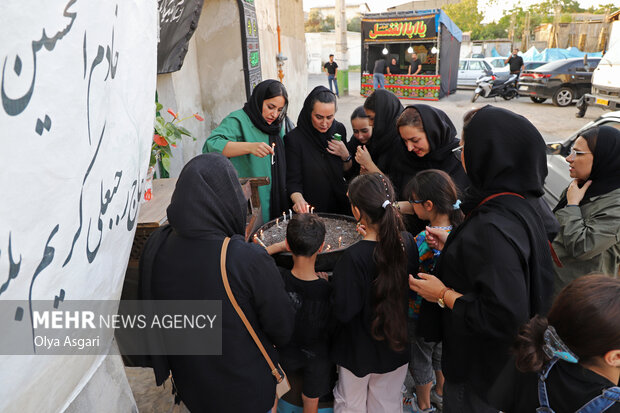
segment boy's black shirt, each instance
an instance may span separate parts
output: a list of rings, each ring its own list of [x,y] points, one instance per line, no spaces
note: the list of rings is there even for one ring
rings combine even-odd
[[[279,268],[287,292],[295,310],[295,328],[291,342],[279,350],[283,358],[292,358],[299,361],[316,357],[328,358],[328,326],[330,318],[331,308],[330,299],[331,301],[332,288],[329,282],[320,278],[309,281],[301,280],[295,277],[290,270]]]

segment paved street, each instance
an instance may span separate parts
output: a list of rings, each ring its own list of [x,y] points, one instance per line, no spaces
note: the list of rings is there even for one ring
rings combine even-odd
[[[563,140],[587,123],[597,118],[606,111],[596,107],[589,107],[585,117],[580,119],[575,117],[576,109],[575,105],[563,108],[554,106],[550,100],[542,104],[533,103],[529,98],[520,97],[507,102],[501,98],[492,99],[479,98],[475,103],[471,103],[471,98],[473,94],[473,89],[460,89],[454,94],[435,102],[425,102],[445,111],[459,130],[459,135],[463,125],[462,117],[468,110],[490,104],[511,110],[528,118],[539,130],[547,142]],[[339,99],[336,119],[345,124],[349,137],[352,132],[349,117],[353,110],[364,102],[364,98],[359,95],[360,76],[359,72],[350,73],[349,80],[350,91],[349,96],[344,96]],[[328,87],[326,74],[309,75],[308,82],[308,92],[318,85],[323,85]],[[403,99],[401,103],[405,105],[424,102],[415,100]],[[297,114],[291,114],[292,119],[296,122]]]

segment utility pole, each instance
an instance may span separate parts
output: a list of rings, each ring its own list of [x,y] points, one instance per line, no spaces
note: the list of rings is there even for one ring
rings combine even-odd
[[[516,14],[513,13],[511,16],[509,29],[508,33],[510,42],[511,42],[511,52],[515,47],[514,43],[515,39],[515,32]]]
[[[336,49],[336,58],[338,65],[337,77],[339,88],[339,92],[344,95],[348,95],[348,59],[347,30],[347,26],[345,0],[335,0],[335,17]]]

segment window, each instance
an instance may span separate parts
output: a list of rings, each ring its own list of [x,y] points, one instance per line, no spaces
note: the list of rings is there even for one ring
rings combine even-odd
[[[467,61],[462,60],[462,61],[459,62],[459,70],[466,70],[467,65]]]
[[[481,61],[470,61],[469,64],[469,70],[479,70],[477,71],[485,70]]]

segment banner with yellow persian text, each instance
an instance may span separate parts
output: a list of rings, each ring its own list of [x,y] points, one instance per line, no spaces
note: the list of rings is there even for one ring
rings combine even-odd
[[[361,25],[362,31],[363,41],[368,43],[377,42],[385,43],[405,41],[411,41],[435,39],[437,36],[435,15],[418,16],[405,18],[371,19],[362,19]]]

